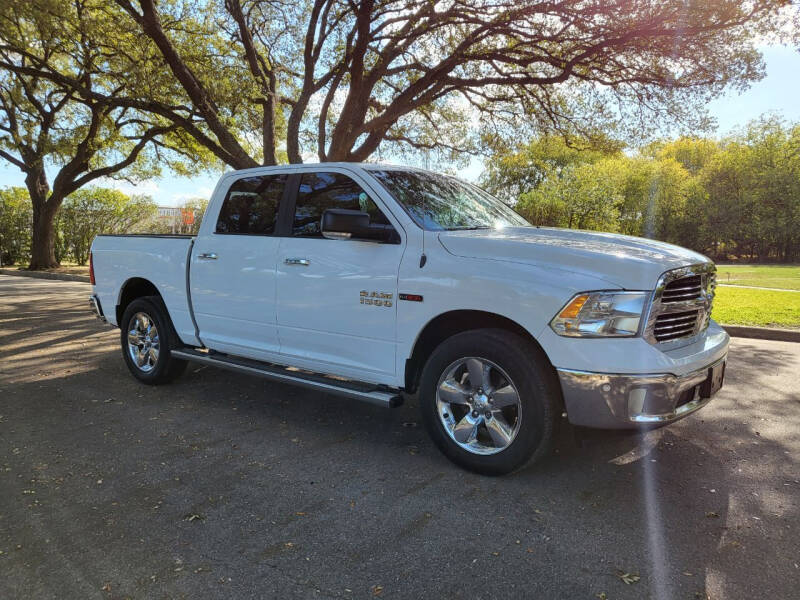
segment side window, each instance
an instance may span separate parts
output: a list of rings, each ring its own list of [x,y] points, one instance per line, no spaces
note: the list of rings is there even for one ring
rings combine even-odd
[[[390,225],[389,221],[367,194],[357,183],[345,175],[331,172],[321,172],[317,173],[303,173],[298,193],[292,230],[292,235],[296,237],[322,237],[320,226],[323,212],[327,209],[332,208],[358,210],[369,213],[371,224]]]
[[[288,175],[284,174],[246,177],[235,181],[231,186],[224,200],[219,214],[215,232],[221,234],[235,234],[270,235],[274,234],[280,200],[283,194]]]

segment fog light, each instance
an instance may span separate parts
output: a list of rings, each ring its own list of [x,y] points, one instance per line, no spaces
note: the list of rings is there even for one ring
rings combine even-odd
[[[643,388],[639,388],[630,391],[628,403],[628,412],[630,416],[643,414],[644,410],[644,405],[647,394],[647,390]]]

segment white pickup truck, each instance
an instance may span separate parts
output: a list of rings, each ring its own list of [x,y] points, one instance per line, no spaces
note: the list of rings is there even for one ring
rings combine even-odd
[[[216,186],[197,236],[98,236],[92,245],[92,307],[100,317],[121,328],[122,354],[132,374],[146,384],[170,382],[191,360],[392,407],[400,404],[404,394],[418,393],[424,423],[437,446],[455,463],[481,473],[506,473],[547,452],[557,422],[565,415],[575,425],[604,428],[637,428],[669,423],[703,407],[722,385],[729,342],[727,333],[709,318],[715,286],[715,265],[702,255],[666,243],[612,234],[534,227],[501,202],[459,179],[417,169],[368,164],[331,163],[259,168],[225,174]]]

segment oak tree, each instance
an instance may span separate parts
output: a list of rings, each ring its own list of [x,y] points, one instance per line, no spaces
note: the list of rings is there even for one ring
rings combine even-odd
[[[440,153],[447,159],[478,150],[484,139],[530,138],[531,134],[557,133],[569,138],[589,138],[610,133],[618,137],[647,136],[665,125],[698,128],[708,125],[705,103],[729,87],[742,88],[764,75],[757,44],[784,31],[783,24],[792,17],[784,0],[613,0],[606,2],[571,0],[563,2],[502,0],[115,0],[115,4],[97,2],[97,9],[109,14],[117,7],[127,18],[120,29],[136,31],[147,45],[152,76],[170,79],[183,95],[180,103],[163,94],[160,85],[129,90],[119,104],[148,110],[182,127],[217,158],[236,168],[303,160],[314,155],[321,161],[355,161],[402,152]],[[77,94],[101,100],[107,93],[88,89],[76,77],[67,77],[51,64],[35,66],[40,76],[70,83]],[[118,49],[113,62],[100,69],[110,78],[122,78],[127,68]]]
[[[162,167],[186,168],[186,159],[197,156],[196,143],[175,121],[119,103],[142,78],[141,69],[134,69],[133,60],[146,61],[133,42],[135,34],[119,31],[94,3],[83,0],[48,2],[7,0],[0,10],[0,157],[22,170],[32,205],[31,269],[49,268],[59,265],[55,253],[54,222],[57,211],[66,197],[87,184],[123,173],[130,178],[139,178],[159,172]],[[109,79],[103,71],[115,63],[107,45],[110,39],[129,44],[125,77]],[[103,90],[98,96],[79,92],[75,83],[84,91]],[[60,75],[61,79],[41,76],[41,70]]]

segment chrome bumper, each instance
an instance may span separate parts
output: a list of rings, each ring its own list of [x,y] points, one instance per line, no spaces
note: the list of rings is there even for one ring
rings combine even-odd
[[[95,314],[97,318],[104,322],[107,322],[107,320],[103,313],[101,304],[99,300],[96,295],[92,295],[89,299],[90,308]]]
[[[571,424],[599,428],[633,428],[650,424],[665,424],[682,418],[703,407],[710,401],[712,397],[702,397],[701,388],[715,368],[722,365],[722,376],[727,358],[727,353],[723,358],[694,371],[679,377],[671,374],[651,374],[641,375],[596,373],[563,369],[557,369],[561,384],[568,418]]]

